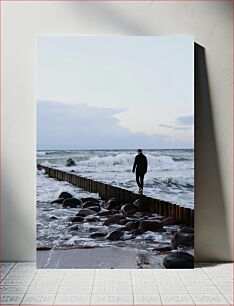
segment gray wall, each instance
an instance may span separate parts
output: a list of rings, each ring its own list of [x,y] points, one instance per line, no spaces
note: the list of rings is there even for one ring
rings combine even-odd
[[[197,135],[196,148],[197,157],[196,168],[197,181],[196,196],[196,260],[232,260],[232,254],[232,3],[228,1],[174,1],[100,2],[62,2],[4,1],[2,11],[3,21],[3,55],[2,130],[2,192],[1,225],[3,260],[35,261],[35,225],[36,207],[35,202],[36,188],[35,168],[36,130],[35,77],[35,35],[88,34],[142,35],[193,35],[196,42],[205,48],[205,55],[203,48],[196,49],[196,72],[198,76],[196,94]]]

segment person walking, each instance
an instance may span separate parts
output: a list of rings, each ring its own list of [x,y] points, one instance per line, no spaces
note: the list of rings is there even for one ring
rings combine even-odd
[[[142,149],[138,149],[137,152],[133,166],[132,172],[136,174],[136,182],[139,188],[139,193],[143,193],[144,181],[144,177],[147,172],[148,163],[147,160],[146,156],[142,153]]]

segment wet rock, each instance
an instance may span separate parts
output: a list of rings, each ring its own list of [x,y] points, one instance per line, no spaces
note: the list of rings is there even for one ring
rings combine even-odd
[[[148,212],[141,212],[139,211],[135,213],[134,216],[141,217],[145,216],[149,214]]]
[[[72,225],[69,229],[69,231],[75,231],[79,230],[79,226],[77,225]],[[75,218],[74,216],[73,218]]]
[[[65,207],[69,207],[74,208],[81,205],[81,201],[79,199],[73,198],[67,198],[69,199],[65,199],[62,204],[64,208]]]
[[[38,248],[37,246],[37,251],[45,251],[50,250],[53,248],[50,246],[39,246]]]
[[[106,239],[113,241],[115,241],[120,240],[120,239],[124,234],[125,233],[119,230],[115,230],[113,231],[112,231],[106,235]]]
[[[64,198],[59,198],[50,202],[52,203],[50,204],[54,204],[54,203],[58,204],[62,204],[64,200]]]
[[[172,245],[168,243],[166,245],[166,243],[164,244],[157,244],[157,246],[152,250],[154,251],[161,252],[165,252],[172,251],[174,249]]]
[[[105,232],[95,232],[93,233],[89,236],[89,237],[93,239],[103,238],[108,234]]]
[[[96,206],[100,207],[100,205],[96,202],[91,201],[87,201],[83,203],[85,204],[82,205],[83,208],[87,208]]]
[[[88,208],[94,211],[97,212],[99,212],[101,210],[100,206],[93,206],[91,207]]]
[[[147,231],[154,231],[152,232],[160,230],[162,227],[162,225],[160,221],[152,220],[142,220],[144,221],[140,221],[139,230],[143,233]]]
[[[194,228],[188,227],[182,227],[180,230],[180,232],[188,233],[193,234],[194,234]]]
[[[89,215],[94,215],[96,212],[90,209],[86,208],[87,209],[83,209],[79,210],[79,211],[76,215],[76,216],[80,216],[85,217]]]
[[[121,214],[116,214],[112,216],[105,221],[103,225],[108,225],[106,226],[113,224],[120,224],[118,223],[124,219],[126,218]]]
[[[105,206],[106,209],[111,210],[116,208],[120,208],[120,205],[117,199],[113,198],[109,199]]]
[[[140,199],[138,199],[134,201],[133,204],[137,209],[137,211],[144,211],[144,204],[142,200]]]
[[[68,167],[75,166],[76,165],[75,161],[71,158],[69,158],[66,163],[67,168]]]
[[[163,261],[163,264],[166,269],[183,269],[194,268],[194,258],[191,254],[184,252],[173,252],[165,257]]]
[[[136,206],[135,206],[132,204],[128,204],[130,203],[123,205],[121,208],[121,210],[125,216],[132,215],[135,213],[136,213],[137,209]]]
[[[84,220],[85,219],[81,216],[74,216],[76,217],[71,217],[70,216],[69,221],[74,223],[77,222],[83,222]]]
[[[135,230],[139,228],[140,222],[141,221],[129,221],[126,225],[127,228],[131,231],[131,230]]]
[[[90,216],[85,217],[85,221],[88,222],[97,222],[101,220],[98,218],[98,217],[90,215]]]
[[[121,220],[120,220],[118,224],[120,225],[124,225],[129,222],[128,221],[127,219],[123,219]]]
[[[57,220],[59,218],[55,216],[51,216],[50,215],[49,220]]]
[[[194,245],[194,234],[193,229],[189,228],[182,228],[182,229],[175,233],[172,239],[172,242],[173,246],[177,248],[178,246],[193,247]]]
[[[85,198],[81,198],[82,203],[91,202],[97,204],[99,204],[99,200],[95,198],[91,197],[87,197]]]
[[[163,226],[171,225],[175,225],[178,224],[177,220],[175,218],[169,217],[167,217],[163,219],[162,222]]]
[[[59,196],[59,198],[68,199],[69,198],[73,198],[73,197],[70,193],[66,192],[62,192]]]
[[[98,212],[97,215],[100,216],[111,216],[117,213],[117,211],[114,211],[105,210]]]

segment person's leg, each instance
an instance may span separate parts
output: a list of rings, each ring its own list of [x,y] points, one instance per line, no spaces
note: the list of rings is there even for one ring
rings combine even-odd
[[[140,185],[142,186],[140,186],[142,190],[144,186],[144,174],[140,176]]]
[[[141,188],[140,185],[141,187],[140,179],[139,181],[140,176],[136,171],[136,182],[139,188]]]

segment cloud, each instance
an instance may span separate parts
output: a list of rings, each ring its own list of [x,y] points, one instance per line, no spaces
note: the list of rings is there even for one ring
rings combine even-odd
[[[170,124],[159,124],[160,127],[176,130],[186,131],[187,130],[191,130],[193,126],[194,122],[194,117],[193,115],[190,115],[186,116],[180,116],[176,118],[175,123],[174,125]]]
[[[193,125],[194,123],[194,116],[192,115],[188,115],[186,116],[181,116],[177,117],[176,122],[177,125]]]
[[[173,139],[172,137],[161,134],[151,136],[144,133],[134,133],[125,128],[119,126],[119,120],[114,116],[122,111],[109,108],[104,108],[94,107],[83,104],[69,104],[60,102],[46,101],[38,101],[37,114],[37,145],[38,149],[124,149],[128,148],[131,149],[139,147],[146,148],[189,148],[193,147],[193,141]]]

